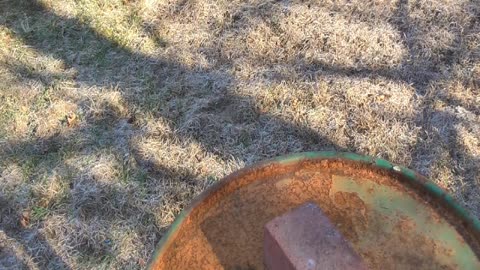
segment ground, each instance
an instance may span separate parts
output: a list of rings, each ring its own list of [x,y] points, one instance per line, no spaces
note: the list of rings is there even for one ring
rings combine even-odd
[[[475,215],[480,218],[480,0],[393,0],[283,1],[133,0],[0,0],[0,269],[136,269],[145,267],[154,247],[176,216],[193,197],[230,172],[258,161],[292,152],[326,150],[349,151],[383,158],[416,170],[451,192],[455,198]]]

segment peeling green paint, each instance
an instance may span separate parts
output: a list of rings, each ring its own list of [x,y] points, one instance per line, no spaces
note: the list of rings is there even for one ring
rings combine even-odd
[[[361,235],[360,245],[366,246],[378,244],[378,235],[384,234],[386,235],[391,234],[394,229],[399,227],[402,221],[409,220],[413,221],[413,229],[420,235],[429,238],[434,242],[437,251],[435,261],[438,261],[453,268],[466,269],[480,269],[480,263],[475,254],[467,244],[463,240],[462,236],[446,221],[435,216],[435,211],[422,202],[402,193],[394,188],[387,186],[379,185],[374,182],[360,179],[356,180],[351,178],[340,176],[334,176],[331,191],[331,196],[338,192],[356,193],[365,204],[371,219],[377,222],[381,219],[382,223],[377,232],[373,234]]]
[[[277,162],[281,164],[285,164],[295,162],[306,159],[327,158],[333,158],[338,157],[338,152],[334,151],[326,151],[322,152],[306,152],[295,154],[285,156],[281,156],[273,159],[270,161],[266,161],[267,164],[271,162]]]
[[[401,170],[402,174],[411,180],[415,180],[414,181],[417,179],[417,174],[413,171],[409,169],[402,167],[401,166]]]
[[[360,155],[353,153],[340,153],[339,156],[346,159],[355,161],[359,161],[368,163],[372,163],[373,161],[372,157]]]
[[[317,160],[326,159],[334,159],[347,160],[371,164],[376,167],[390,171],[392,170],[404,176],[409,180],[422,186],[433,196],[443,200],[458,217],[468,222],[472,229],[478,233],[480,232],[480,221],[455,202],[453,198],[435,184],[426,180],[411,170],[400,166],[396,166],[388,161],[351,153],[347,153],[332,151],[324,151],[322,152],[307,152],[278,157],[273,159],[262,162],[237,172],[239,174],[245,171],[249,171],[262,168],[273,163],[284,164],[294,163],[303,160],[313,159]],[[200,200],[196,200],[179,214],[174,222],[170,227],[168,231],[161,239],[147,269],[150,269],[152,265],[162,254],[174,238],[179,228],[186,220],[192,210],[200,204],[201,200],[206,198],[226,184],[227,179],[223,179],[205,191],[199,196]],[[455,255],[458,261],[466,266],[471,257],[471,253],[462,251]],[[449,241],[454,241],[452,237],[452,232],[447,232],[443,235],[438,237],[439,241],[443,241],[445,243]],[[379,207],[386,206],[385,201],[380,200],[376,201]],[[412,209],[407,202],[404,206],[408,213]],[[479,267],[473,269],[480,269]]]
[[[375,165],[381,168],[388,169],[392,169],[393,167],[393,165],[389,162],[385,160],[381,159],[376,159],[375,161]]]

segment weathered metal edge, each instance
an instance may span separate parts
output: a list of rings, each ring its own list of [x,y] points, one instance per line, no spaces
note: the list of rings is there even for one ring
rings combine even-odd
[[[173,223],[157,245],[154,253],[149,262],[147,269],[152,269],[153,265],[166,249],[178,231],[178,229],[193,209],[199,205],[203,200],[225,185],[232,179],[247,172],[267,166],[273,163],[285,164],[289,164],[309,159],[336,159],[354,161],[369,164],[382,169],[393,171],[403,176],[410,181],[421,186],[431,195],[446,203],[456,215],[470,224],[472,229],[480,233],[480,221],[454,200],[453,197],[425,177],[407,168],[393,164],[386,160],[348,152],[326,151],[321,151],[317,152],[304,152],[277,157],[248,166],[229,175],[217,182],[199,195],[178,215]]]

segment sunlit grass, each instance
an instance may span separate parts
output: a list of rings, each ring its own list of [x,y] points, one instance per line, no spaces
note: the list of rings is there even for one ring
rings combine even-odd
[[[236,1],[84,0],[53,1],[8,0],[0,2],[0,199],[0,213],[6,217],[0,225],[0,247],[16,257],[14,268],[24,265],[42,268],[103,269],[143,269],[156,244],[178,213],[200,192],[232,171],[263,159],[292,152],[336,149],[381,157],[416,169],[447,189],[470,210],[479,217],[480,133],[480,42],[478,18],[480,4],[466,1],[409,1],[405,6],[397,1],[294,2]],[[19,217],[24,219],[24,227],[18,227]]]

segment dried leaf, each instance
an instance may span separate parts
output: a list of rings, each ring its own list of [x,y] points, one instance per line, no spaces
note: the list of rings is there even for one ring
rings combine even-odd
[[[77,117],[75,113],[70,113],[66,116],[67,126],[70,127],[74,126],[77,122]]]
[[[30,211],[26,211],[22,212],[22,214],[20,218],[20,224],[22,228],[27,228],[29,226],[30,222]]]

